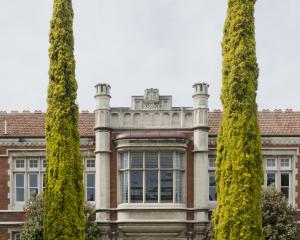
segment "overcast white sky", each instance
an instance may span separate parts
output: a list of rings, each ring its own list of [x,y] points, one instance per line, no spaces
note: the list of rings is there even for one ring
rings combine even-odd
[[[210,109],[221,108],[220,98],[221,82],[221,49],[220,45],[227,4],[227,0],[73,0],[75,16],[74,23],[76,70],[78,85],[78,101],[81,110],[94,110],[94,85],[101,82],[109,83],[112,88],[111,106],[130,106],[130,95],[143,95],[145,88],[160,88],[160,94],[173,95],[173,106],[192,106],[192,86],[195,82],[204,81],[210,84]],[[1,81],[0,110],[46,110],[46,97],[48,78],[48,37],[49,25],[52,9],[52,0],[0,0],[0,77]],[[256,6],[256,30],[257,54],[260,70],[258,98],[257,98],[259,109],[293,108],[300,111],[300,0],[258,0]]]

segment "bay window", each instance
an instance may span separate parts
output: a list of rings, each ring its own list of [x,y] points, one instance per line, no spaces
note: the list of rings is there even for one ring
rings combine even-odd
[[[130,152],[123,152],[119,153],[119,163],[121,199],[121,203],[182,203],[182,179],[184,170],[183,167],[183,152],[171,151],[132,151]]]

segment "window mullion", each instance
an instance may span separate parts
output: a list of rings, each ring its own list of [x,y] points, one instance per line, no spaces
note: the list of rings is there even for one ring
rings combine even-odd
[[[128,152],[128,200],[127,200],[129,204],[131,201],[131,183],[130,185],[131,181],[131,152]]]
[[[24,190],[23,188],[24,196],[24,201],[25,203],[28,199],[28,173],[26,169],[25,168],[23,179],[24,177]]]
[[[292,194],[292,190],[291,192],[292,186],[291,182],[292,184],[292,178],[291,180],[292,176],[292,175],[290,171],[288,172],[289,176],[289,184],[288,188],[289,196],[288,202],[290,202],[291,203],[293,195]]]
[[[173,203],[177,202],[176,201],[176,197],[175,199],[176,193],[176,189],[177,191],[176,184],[176,164],[175,166],[176,162],[175,161],[176,157],[176,153],[174,150],[173,155],[173,166],[172,170],[173,174],[173,193],[172,191],[173,195]]]
[[[145,203],[146,201],[146,175],[145,170],[146,172],[145,168],[146,164],[145,161],[145,157],[146,153],[144,151],[143,154],[143,166],[142,170],[143,180],[143,201],[141,202]]]
[[[39,167],[38,168],[38,177],[39,181],[38,179],[39,182],[38,187],[38,191],[39,193],[43,193],[43,183],[42,174],[43,176],[42,171],[42,159],[40,156],[38,163]]]
[[[27,196],[26,200],[30,200],[30,193],[31,189],[30,182],[31,175],[29,171],[27,175],[26,174],[27,184],[27,189],[26,187]]]
[[[157,169],[158,173],[158,203],[162,202],[161,201],[161,171],[160,173],[161,165],[161,160],[160,151],[158,151],[158,171]]]
[[[276,173],[276,177],[274,178],[276,178],[275,182],[276,190],[277,192],[281,192],[281,174],[280,170],[277,170]]]

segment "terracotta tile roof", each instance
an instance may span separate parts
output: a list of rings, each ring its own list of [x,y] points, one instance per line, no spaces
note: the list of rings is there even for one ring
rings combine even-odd
[[[294,112],[288,109],[284,111],[280,110],[271,111],[267,110],[264,110],[258,113],[261,133],[264,136],[300,136],[300,112]],[[219,126],[221,119],[221,111],[214,111],[209,113],[209,117],[210,135],[217,135]]]
[[[32,113],[28,112],[18,113],[10,113],[0,112],[0,136],[17,137],[17,136],[24,137],[45,137],[45,113],[37,112]],[[85,137],[94,136],[94,113],[80,113],[79,122],[79,126],[80,136]],[[6,121],[7,131],[8,135],[5,135],[5,119]]]
[[[8,136],[9,137],[45,137],[45,131],[44,126],[45,122],[45,113],[37,112],[32,113],[28,112],[17,113],[17,112],[8,113],[0,111],[0,137]],[[274,111],[265,111],[259,112],[259,117],[261,132],[263,136],[300,136],[300,112],[294,112],[290,110],[282,111],[276,110]],[[79,128],[81,136],[84,137],[94,136],[94,113],[84,112],[86,113],[80,113],[79,122]],[[210,135],[215,135],[217,134],[221,118],[221,111],[214,111],[209,113],[209,117]],[[7,131],[8,135],[5,135],[5,122],[6,120]]]

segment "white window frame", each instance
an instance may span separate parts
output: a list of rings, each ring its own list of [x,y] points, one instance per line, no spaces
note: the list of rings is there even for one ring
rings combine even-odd
[[[46,171],[47,163],[46,159],[45,158],[41,158],[41,169],[45,171]]]
[[[96,195],[96,166],[95,168],[96,164],[96,160],[93,158],[84,158],[85,173],[84,174],[84,184],[85,196],[85,200],[91,202],[91,203],[95,203]],[[95,179],[94,181],[95,183],[94,190],[95,188],[94,201],[89,201],[87,198],[87,188],[88,190],[87,181],[87,177],[89,174],[93,174]],[[92,161],[90,160],[94,161],[94,167],[88,167],[88,161]]]
[[[264,183],[264,187],[266,188],[268,187],[267,184],[268,174],[275,174],[275,180],[274,178],[275,182],[275,187],[277,186],[278,182],[278,175],[277,171],[273,170],[268,170],[264,172],[265,177],[263,178],[265,179]]]
[[[14,230],[11,234],[12,236],[12,240],[21,240],[21,232],[15,231]]]
[[[26,202],[30,200],[30,188],[29,175],[32,174],[37,174],[37,185],[38,193],[42,193],[43,191],[43,185],[42,187],[43,180],[43,176],[45,173],[45,169],[43,169],[43,165],[42,162],[45,157],[33,157],[29,156],[31,157],[22,157],[24,158],[19,157],[13,158],[13,167],[12,171],[13,175],[13,201],[12,201],[14,206],[19,207],[23,206]],[[17,174],[24,174],[24,201],[17,201],[16,184],[16,178]],[[16,164],[17,160],[24,160],[24,168],[17,168]],[[30,160],[38,160],[38,164],[37,167],[31,168],[30,165]]]
[[[14,169],[19,170],[24,170],[26,167],[26,162],[25,158],[16,158],[15,160],[14,158],[14,162],[13,166],[14,164]],[[23,161],[23,167],[17,167],[18,160],[19,161]]]
[[[277,157],[268,157],[267,159],[266,157],[265,163],[266,169],[269,170],[276,170],[278,167],[278,163],[276,162],[278,162],[276,158]],[[273,166],[268,166],[268,161],[270,160],[274,160],[275,165]]]
[[[286,157],[282,157],[280,158],[279,159],[279,165],[281,170],[291,170],[291,158]],[[282,161],[283,160],[288,160],[288,166],[283,166],[281,165]]]
[[[209,170],[211,170],[215,171],[216,167],[216,158],[209,157],[208,162],[209,160],[208,166]]]
[[[38,158],[28,158],[26,162],[27,162],[28,165],[27,168],[29,171],[38,171],[41,165],[41,162],[42,160]],[[35,167],[31,167],[30,165],[31,161],[35,161],[37,162],[37,166]]]
[[[28,193],[27,191],[28,200],[31,200],[31,189],[37,189],[38,191],[37,190],[36,194],[44,192],[43,191],[43,189],[41,185],[39,184],[41,184],[41,180],[43,175],[43,173],[39,174],[38,172],[28,172],[27,176],[28,180],[27,178],[28,187],[27,189]],[[31,175],[36,175],[37,180],[37,184],[36,187],[30,186],[30,176],[33,176]]]
[[[212,204],[216,203],[216,200],[211,200],[209,199],[210,193],[210,188],[213,186],[210,186],[210,175],[213,173],[215,177],[216,165],[216,156],[209,156],[208,161],[208,202],[210,203],[214,203]],[[213,164],[210,163],[214,162],[213,163]],[[215,187],[216,189],[216,186]],[[199,190],[200,192],[200,189]]]
[[[44,154],[36,153],[38,154],[26,154],[22,155],[18,153],[19,154],[13,154],[10,158],[10,167],[11,165],[10,172],[11,176],[10,187],[10,204],[9,209],[16,209],[18,210],[22,208],[27,200],[29,202],[30,192],[29,174],[38,174],[37,185],[39,194],[44,192],[44,175],[46,175],[46,168],[45,164],[47,164],[46,159]],[[17,201],[16,196],[16,174],[24,174],[24,201]],[[89,167],[88,169],[85,161],[86,159],[95,161],[95,156],[88,156],[83,158],[84,172],[83,179],[84,183],[85,197],[86,200],[87,191],[86,184],[86,174],[96,174],[96,167]],[[31,160],[38,160],[38,164],[37,168],[30,168],[29,161]],[[17,160],[22,160],[24,164],[22,168],[17,168],[16,164]],[[92,201],[93,204],[96,201]],[[93,197],[96,198],[96,195]],[[96,193],[96,188],[95,191]]]
[[[292,156],[273,156],[271,157],[265,157],[264,162],[265,169],[264,170],[264,187],[267,188],[267,177],[268,173],[274,173],[275,175],[275,187],[278,192],[281,192],[281,188],[286,186],[281,186],[281,174],[287,174],[289,175],[289,179],[288,194],[289,198],[287,199],[290,204],[294,203],[293,202],[293,193],[292,188],[293,190],[293,186],[292,175],[293,177],[292,165],[293,161],[292,160]],[[267,160],[269,159],[275,159],[276,164],[276,168],[274,167],[268,167],[267,164]],[[289,161],[289,166],[281,166],[281,160],[283,160],[284,159],[288,159]]]
[[[85,169],[88,170],[86,169],[95,170],[95,165],[96,164],[95,159],[90,158],[86,158],[85,161]],[[91,161],[95,163],[93,164],[94,166],[90,167],[92,166],[89,166],[89,162]]]
[[[216,177],[215,175],[215,171],[209,171],[208,174],[208,201],[212,203],[214,203],[217,201],[215,200],[211,200],[210,197],[210,190],[211,188],[215,188],[215,194],[216,192],[216,184],[215,186],[211,186],[210,183],[210,178],[213,174],[214,177]]]
[[[14,175],[14,190],[15,202],[17,205],[20,204],[24,204],[24,203],[26,200],[26,174],[23,172],[16,172]],[[23,193],[24,201],[18,201],[17,198],[17,188],[19,188],[23,189]],[[23,187],[17,187],[17,175],[23,175]]]
[[[186,162],[186,151],[179,149],[136,149],[132,150],[123,150],[118,152],[118,180],[119,196],[118,200],[119,204],[156,204],[154,205],[161,204],[181,204],[185,202],[184,185]],[[138,202],[131,202],[130,171],[134,171],[134,170],[138,171],[142,171],[142,188],[143,194],[142,201]],[[146,201],[146,176],[145,178],[146,171],[157,171],[158,175],[158,188],[157,192],[158,196],[158,201]],[[173,194],[172,201],[161,201],[161,183],[160,172],[164,170],[173,172],[172,184],[173,184],[172,190]],[[160,167],[160,152],[173,152],[173,168],[164,168],[166,169]],[[158,168],[145,168],[145,158],[146,152],[158,152]],[[142,162],[144,163],[142,168],[130,168],[131,154],[134,152],[141,152],[143,156]],[[123,194],[122,189],[123,188],[122,183],[121,172],[127,172],[127,179],[128,197],[127,201],[124,200],[122,194]],[[180,191],[181,197],[180,201],[176,200],[177,196],[176,195],[177,182],[176,175],[177,170],[181,172],[181,179],[180,183],[181,187]],[[128,154],[127,168],[121,168],[122,163],[121,154],[127,154]],[[182,154],[181,164],[180,168],[176,168],[176,153]]]

